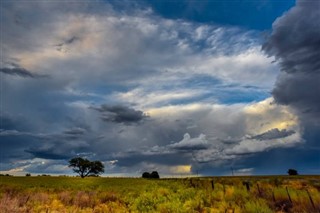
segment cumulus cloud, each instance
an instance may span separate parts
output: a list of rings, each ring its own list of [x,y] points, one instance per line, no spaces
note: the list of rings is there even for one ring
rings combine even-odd
[[[299,133],[295,134],[293,134],[284,138],[280,138],[272,139],[261,140],[261,138],[257,139],[245,139],[243,140],[238,144],[231,148],[226,149],[225,152],[228,155],[236,155],[253,154],[265,151],[276,148],[283,147],[292,147],[300,143],[303,143],[304,141]]]
[[[200,134],[198,137],[192,138],[191,137],[189,133],[185,133],[182,140],[176,143],[170,145],[167,147],[179,150],[190,150],[188,151],[194,150],[198,150],[205,149],[208,147],[208,143],[205,135],[204,134]]]

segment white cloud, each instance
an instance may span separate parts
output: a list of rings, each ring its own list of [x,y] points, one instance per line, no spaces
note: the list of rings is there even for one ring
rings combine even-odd
[[[181,101],[186,100],[200,96],[206,94],[206,91],[197,89],[191,89],[173,90],[169,91],[162,89],[164,90],[156,91],[148,91],[144,89],[140,88],[141,89],[135,89],[128,92],[114,94],[115,99],[119,100],[121,102],[134,103],[143,108],[147,108],[157,106],[164,106],[169,104],[173,101]]]
[[[191,151],[205,149],[208,147],[208,143],[205,135],[204,134],[200,134],[198,137],[192,138],[191,137],[189,133],[185,133],[182,140],[176,143],[171,144],[167,147],[179,150],[187,150]]]

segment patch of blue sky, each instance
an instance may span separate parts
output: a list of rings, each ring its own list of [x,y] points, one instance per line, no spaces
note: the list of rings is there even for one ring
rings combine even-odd
[[[271,29],[274,20],[281,15],[295,4],[295,0],[286,0],[280,1],[266,0],[260,1],[244,0],[201,0],[203,1],[189,0],[141,0],[140,2],[152,8],[158,15],[171,19],[182,19],[195,22],[208,23],[212,23],[224,25],[240,26],[247,29],[266,30]]]
[[[175,105],[181,105],[193,103],[207,103],[211,104],[215,103],[228,105],[242,103],[247,103],[258,102],[264,100],[272,95],[267,91],[262,89],[254,88],[239,87],[231,88],[221,88],[212,86],[211,88],[206,87],[206,91],[202,94],[193,97],[182,99],[177,100],[173,100],[166,104]]]
[[[222,85],[223,82],[219,79],[208,75],[203,74],[199,74],[199,75],[193,77],[186,80],[185,82],[185,86],[192,87],[212,86],[215,85]]]
[[[241,85],[237,83],[230,83],[228,84],[217,78],[211,76],[203,75],[199,75],[195,77],[190,79],[185,82],[184,87],[187,88],[197,90],[203,90],[204,92],[203,94],[198,96],[187,99],[181,100],[176,100],[171,103],[174,104],[184,104],[192,102],[217,102],[223,104],[248,103],[253,102],[257,102],[265,99],[271,96],[269,89],[265,88],[261,88],[256,86],[250,85]]]
[[[253,90],[245,91],[240,91],[234,90],[236,91],[225,91],[218,94],[217,95],[216,97],[219,102],[223,104],[228,104],[245,103],[258,102],[263,100],[271,96],[271,94],[266,92],[257,90],[258,91],[251,91]]]

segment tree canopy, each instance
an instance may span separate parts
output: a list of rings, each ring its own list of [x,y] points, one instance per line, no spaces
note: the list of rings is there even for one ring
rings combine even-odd
[[[87,159],[79,157],[75,157],[77,158],[72,158],[69,162],[69,167],[73,168],[73,170],[74,172],[79,174],[81,178],[83,178],[89,176],[96,176],[104,172],[104,166],[102,162],[100,161],[90,161]]]

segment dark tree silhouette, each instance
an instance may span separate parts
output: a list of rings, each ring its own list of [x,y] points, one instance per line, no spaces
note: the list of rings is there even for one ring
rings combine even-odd
[[[142,175],[142,178],[150,178],[150,173],[146,172],[145,171]]]
[[[157,171],[153,171],[150,175],[150,178],[159,179],[160,177]]]
[[[73,168],[73,170],[74,172],[79,174],[81,178],[83,178],[89,176],[96,176],[104,172],[104,165],[99,161],[90,161],[84,158],[78,157],[74,158],[72,158],[69,162],[69,167]]]
[[[155,179],[159,179],[160,177],[157,171],[153,171],[152,173],[146,172],[145,171],[142,175],[142,178],[148,178]]]
[[[298,174],[297,170],[293,169],[290,169],[286,172],[290,175],[298,175]]]

